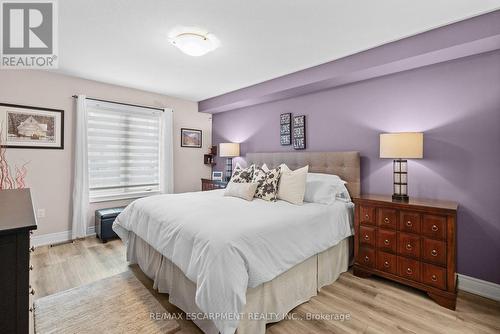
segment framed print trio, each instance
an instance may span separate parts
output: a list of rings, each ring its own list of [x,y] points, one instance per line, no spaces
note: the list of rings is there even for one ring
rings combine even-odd
[[[64,111],[62,110],[27,106],[0,103],[0,141],[3,147],[10,148],[54,149],[64,149]]]

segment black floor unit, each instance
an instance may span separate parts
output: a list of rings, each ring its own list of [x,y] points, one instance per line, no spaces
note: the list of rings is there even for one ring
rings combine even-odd
[[[97,237],[104,243],[111,239],[117,238],[118,237],[114,231],[112,230],[112,226],[114,221],[119,214],[123,211],[124,207],[118,207],[116,208],[111,208],[96,210],[95,213],[95,228]]]

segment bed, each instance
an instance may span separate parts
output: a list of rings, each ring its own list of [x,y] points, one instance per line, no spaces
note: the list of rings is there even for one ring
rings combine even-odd
[[[247,201],[223,196],[223,189],[214,191],[159,195],[140,199],[129,205],[115,221],[113,228],[127,246],[127,261],[138,264],[142,271],[154,281],[154,287],[161,293],[168,293],[170,302],[180,308],[206,333],[264,333],[267,323],[282,320],[290,310],[314,296],[321,287],[332,283],[349,267],[350,241],[352,235],[353,204],[336,200],[332,205],[309,203],[299,206],[282,201],[272,203],[261,200]],[[360,165],[358,152],[289,152],[283,153],[251,153],[246,156],[247,164],[267,164],[270,168],[285,162],[292,170],[309,164],[310,172],[336,174],[347,182],[347,187],[352,197],[360,194]]]

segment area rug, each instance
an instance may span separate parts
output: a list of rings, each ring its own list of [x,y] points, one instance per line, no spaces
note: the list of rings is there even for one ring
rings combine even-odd
[[[180,328],[178,322],[174,319],[168,319],[166,311],[163,307],[131,272],[129,271],[83,286],[75,288],[41,298],[35,301],[34,325],[36,334],[63,333],[158,333],[168,334],[177,332]]]

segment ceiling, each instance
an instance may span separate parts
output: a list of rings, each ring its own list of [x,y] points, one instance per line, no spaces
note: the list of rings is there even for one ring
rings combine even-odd
[[[65,0],[59,2],[59,68],[56,72],[109,83],[131,87],[197,101],[212,97],[349,55],[370,48],[500,8],[500,0],[295,0],[198,0]],[[178,25],[203,27],[220,38],[221,47],[201,57],[187,56],[168,43],[168,32]]]

